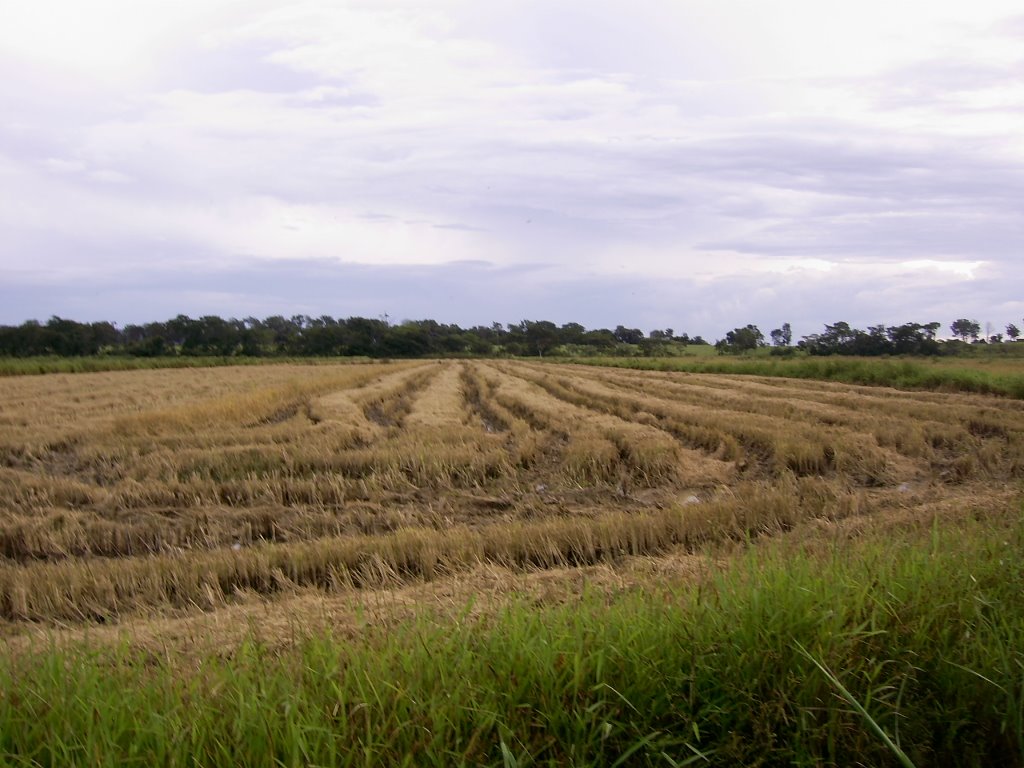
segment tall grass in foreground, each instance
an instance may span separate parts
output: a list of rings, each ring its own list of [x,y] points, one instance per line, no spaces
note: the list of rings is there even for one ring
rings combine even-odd
[[[691,584],[652,586],[614,595],[590,591],[561,605],[541,607],[517,600],[501,611],[467,609],[455,617],[430,616],[389,629],[369,626],[351,638],[314,636],[275,650],[254,636],[239,647],[225,648],[196,665],[138,649],[58,648],[6,659],[0,666],[0,754],[12,765],[687,765],[1024,765],[1024,562],[1020,556],[1024,528],[960,529],[793,553],[780,547],[738,557],[729,568]]]
[[[725,374],[735,374],[831,381],[862,385],[892,387],[901,389],[988,394],[1024,399],[1024,373],[986,371],[967,363],[961,365],[913,360],[892,360],[868,358],[834,357],[748,358],[719,357],[715,358],[570,358],[551,360],[555,362],[646,370]]]

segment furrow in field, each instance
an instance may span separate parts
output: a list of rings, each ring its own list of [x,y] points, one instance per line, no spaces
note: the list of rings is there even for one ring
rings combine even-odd
[[[394,376],[386,377],[363,388],[355,395],[355,401],[362,409],[367,419],[385,427],[400,427],[409,411],[418,392],[428,385],[439,373],[439,366],[427,364]]]
[[[341,504],[354,490],[348,480],[364,476],[366,471],[353,471],[348,453],[381,439],[384,429],[366,416],[364,404],[381,400],[395,409],[409,390],[415,388],[426,372],[421,366],[393,371],[377,368],[357,378],[322,382],[301,404],[302,413],[278,423],[271,420],[234,430],[239,438],[211,450],[206,433],[192,436],[184,446],[154,454],[133,464],[129,477],[135,482],[119,489],[117,501],[121,506],[135,508],[166,505],[175,507],[226,504],[244,506],[312,504],[331,505]]]
[[[834,391],[805,395],[803,381],[751,381],[749,377],[726,377],[697,374],[665,374],[654,377],[617,372],[607,375],[583,375],[579,377],[631,393],[638,392],[676,403],[715,408],[716,412],[732,411],[774,416],[822,430],[861,435],[889,454],[889,462],[898,467],[901,461],[895,453],[950,481],[959,483],[970,477],[1018,477],[1024,469],[1019,458],[1024,447],[1024,416],[1014,404],[977,396],[947,395],[944,402],[922,403],[915,393],[893,391],[878,397],[878,389],[832,384]],[[707,386],[711,378],[714,384],[724,383],[730,386]],[[571,373],[578,369],[567,367],[559,370]]]
[[[136,372],[11,380],[0,394],[0,619],[16,622],[110,622],[132,615],[176,614],[310,589],[340,590],[425,580],[491,563],[529,569],[582,564],[782,530],[813,518],[827,521],[911,509],[965,509],[999,493],[1020,495],[1012,478],[1024,475],[1024,409],[994,398],[868,390],[852,386],[710,375],[659,374],[510,362],[449,361],[347,366],[300,366]]]
[[[337,591],[424,581],[489,563],[527,569],[586,565],[632,555],[656,554],[678,546],[690,550],[709,542],[750,537],[787,530],[821,510],[815,503],[795,504],[802,492],[799,485],[785,484],[772,488],[754,484],[737,487],[729,496],[703,504],[698,515],[676,506],[650,511],[609,511],[597,517],[561,517],[472,527],[405,528],[381,535],[339,536],[294,543],[267,543],[205,551],[14,565],[0,563],[0,619],[8,621],[106,623],[141,614],[176,614],[217,609],[231,603],[306,589]],[[845,516],[865,511],[853,500],[832,513]]]
[[[1024,433],[1024,402],[976,395],[955,393],[909,392],[901,390],[838,383],[779,378],[657,372],[650,374],[617,369],[600,372],[594,378],[611,382],[624,382],[633,387],[649,388],[668,387],[667,391],[685,397],[688,392],[700,391],[712,397],[710,390],[716,390],[726,397],[731,393],[743,393],[770,401],[780,402],[797,414],[803,409],[820,414],[825,409],[836,412],[839,418],[858,418],[866,415],[887,415],[901,420],[912,419],[923,422],[948,424],[952,418],[967,424],[977,422],[974,431],[984,431],[984,422],[997,421],[1005,427]]]
[[[650,425],[625,420],[612,413],[599,413],[576,404],[561,401],[536,383],[518,375],[518,367],[494,366],[496,378],[495,399],[510,411],[532,419],[547,430],[563,436],[564,445],[559,459],[563,475],[571,482],[581,484],[598,483],[617,484],[624,493],[631,484],[648,487],[665,484],[698,487],[724,482],[731,472],[725,463],[682,447],[662,431]]]
[[[258,369],[210,369],[168,372],[194,402],[167,409],[162,399],[148,400],[142,409],[136,401],[143,395],[126,396],[122,411],[68,422],[57,436],[48,436],[53,415],[34,408],[25,420],[35,429],[34,440],[8,449],[5,463],[9,467],[0,482],[9,489],[7,509],[18,515],[31,509],[90,510],[102,515],[114,515],[120,510],[172,509],[185,510],[228,504],[248,507],[269,505],[302,505],[335,506],[366,492],[339,475],[345,450],[373,439],[374,426],[360,412],[347,412],[351,419],[324,419],[316,414],[313,404],[321,394],[337,391],[347,403],[352,392],[378,378],[407,377],[406,366],[270,366]],[[89,526],[97,552],[112,549],[101,526]],[[104,384],[85,374],[78,380],[84,391]],[[152,375],[143,375],[140,382],[161,389]],[[237,376],[238,397],[232,397],[230,372]],[[123,386],[135,379],[106,375]],[[57,411],[71,407],[65,402],[57,405]]]
[[[471,414],[478,420],[486,433],[503,437],[510,464],[509,474],[512,481],[518,485],[520,480],[519,475],[558,454],[564,435],[556,434],[534,420],[532,414],[526,413],[531,418],[524,418],[524,414],[514,412],[500,402],[495,394],[499,385],[492,370],[479,363],[465,365],[462,372],[462,386]]]
[[[725,458],[735,460],[741,469],[759,468],[774,476],[781,472],[792,472],[798,475],[822,475],[841,471],[868,485],[880,485],[895,480],[895,470],[917,476],[920,470],[911,466],[910,460],[880,448],[867,436],[832,428],[812,427],[806,424],[788,422],[775,416],[703,406],[696,403],[682,403],[649,395],[639,395],[580,376],[570,378],[535,369],[525,369],[522,373],[560,399],[606,413],[613,413],[623,418],[655,423],[684,442],[707,451],[716,451]]]
[[[489,433],[508,432],[517,422],[524,424],[521,420],[499,406],[494,400],[491,385],[482,374],[480,365],[467,363],[460,368],[460,383],[471,417],[477,419],[485,431]]]
[[[367,515],[359,507],[331,508],[325,506],[257,507],[207,505],[174,510],[143,508],[102,512],[84,509],[37,508],[30,513],[9,515],[0,520],[0,561],[28,562],[36,560],[54,561],[81,558],[115,558],[205,550],[236,546],[251,546],[262,541],[283,542],[308,540],[329,536],[385,531],[390,529],[385,515]]]
[[[381,401],[369,399],[363,402],[366,412],[392,414],[385,438],[372,445],[346,452],[347,472],[373,475],[382,487],[394,490],[419,486],[434,488],[479,486],[508,473],[511,469],[505,438],[488,433],[472,419],[471,407],[463,391],[460,364],[452,362],[432,363],[428,375],[415,390],[404,389],[400,405],[389,405],[387,396]]]
[[[407,429],[459,429],[465,426],[468,414],[461,389],[460,367],[457,363],[448,362],[438,364],[441,373],[433,377],[429,384],[418,392],[410,405],[404,424]]]

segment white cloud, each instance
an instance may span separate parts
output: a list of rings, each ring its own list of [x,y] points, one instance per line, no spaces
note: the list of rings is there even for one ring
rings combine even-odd
[[[570,287],[581,276],[608,284],[695,280],[716,301],[738,280],[751,301],[788,303],[775,279],[836,291],[850,308],[869,302],[866,292],[844,291],[836,273],[903,286],[912,303],[937,279],[953,303],[976,292],[986,271],[1005,270],[1004,280],[986,284],[1008,297],[1023,286],[1014,269],[1024,232],[1019,202],[1024,191],[1024,94],[1013,2],[867,1],[846,6],[800,1],[684,4],[661,0],[565,2],[531,0],[378,2],[102,1],[88,4],[41,0],[17,6],[0,30],[0,57],[25,75],[0,82],[0,96],[10,108],[0,124],[0,271],[21,270],[24,249],[51,272],[116,274],[176,258],[239,270],[249,262],[323,260],[391,267],[482,260],[507,268],[541,262],[551,267],[544,278]],[[634,309],[653,319],[660,310],[637,302]],[[742,299],[722,304],[739,312]]]
[[[102,183],[117,184],[124,184],[132,182],[132,178],[126,174],[120,172],[107,169],[98,169],[90,172],[89,177]]]
[[[79,161],[60,158],[47,158],[42,162],[48,170],[58,174],[75,173],[81,172],[86,167],[83,163]]]

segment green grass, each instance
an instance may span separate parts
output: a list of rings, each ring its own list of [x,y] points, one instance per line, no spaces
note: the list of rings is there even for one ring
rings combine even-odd
[[[0,377],[60,373],[79,373],[176,368],[196,368],[293,363],[320,365],[360,363],[370,362],[369,358],[354,357],[330,358],[246,357],[242,356],[220,357],[195,356],[141,357],[122,356],[66,357],[0,358]]]
[[[990,361],[973,358],[957,359],[941,358],[886,359],[847,357],[810,357],[776,358],[755,356],[751,357],[651,358],[590,358],[560,359],[556,362],[647,370],[726,374],[736,374],[821,380],[913,390],[924,390],[989,394],[1024,399],[1024,366],[986,365]]]
[[[435,615],[387,629],[370,624],[352,637],[311,636],[275,650],[257,637],[190,665],[167,653],[148,654],[132,648],[53,648],[6,659],[0,666],[0,751],[7,765],[709,765],[1024,765],[1024,525],[972,525],[804,551],[754,550],[697,584],[648,585],[612,595],[593,589],[560,605],[540,607],[521,599],[499,611],[467,609],[456,617]]]

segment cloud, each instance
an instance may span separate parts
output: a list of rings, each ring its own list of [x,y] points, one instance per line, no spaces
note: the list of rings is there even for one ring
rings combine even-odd
[[[111,320],[121,324],[166,319],[178,314],[246,317],[295,314],[378,317],[387,314],[395,320],[429,318],[466,327],[494,322],[512,323],[524,319],[549,319],[559,324],[577,321],[591,328],[625,325],[647,330],[668,327],[713,341],[730,329],[753,322],[766,332],[790,321],[797,337],[822,330],[824,323],[844,320],[858,327],[938,320],[945,326],[955,318],[969,315],[999,325],[1024,315],[1024,302],[1014,298],[989,304],[1003,277],[980,270],[973,277],[924,265],[886,268],[883,281],[875,271],[861,266],[806,272],[796,267],[713,278],[655,277],[625,271],[618,275],[569,273],[538,263],[505,267],[483,261],[431,265],[379,267],[324,260],[268,261],[213,268],[196,262],[187,270],[178,269],[173,258],[147,271],[65,277],[38,271],[12,275],[0,288],[0,323],[15,323],[56,314],[86,320]],[[835,300],[838,295],[852,297],[852,303]]]
[[[1010,308],[1023,285],[1014,268],[1023,234],[1024,159],[1019,142],[1024,93],[1019,84],[1019,20],[1009,2],[895,4],[873,0],[841,9],[810,2],[696,5],[639,0],[624,14],[620,3],[430,0],[412,2],[164,3],[105,1],[86,9],[45,0],[21,10],[0,33],[0,65],[22,76],[0,82],[0,277],[7,283],[45,269],[54,293],[32,292],[38,315],[79,307],[164,306],[132,297],[156,295],[173,304],[168,269],[201,269],[206,287],[180,286],[180,299],[228,316],[259,305],[284,314],[331,298],[309,283],[340,273],[362,286],[355,305],[388,304],[393,296],[427,317],[461,306],[476,323],[475,307],[552,317],[570,309],[592,324],[693,325],[699,333],[749,317],[769,324],[781,308],[865,316],[883,315],[879,296],[912,316],[972,302]],[[133,285],[98,301],[99,285],[124,285],[129,274]],[[83,274],[96,281],[92,290],[72,296]]]

